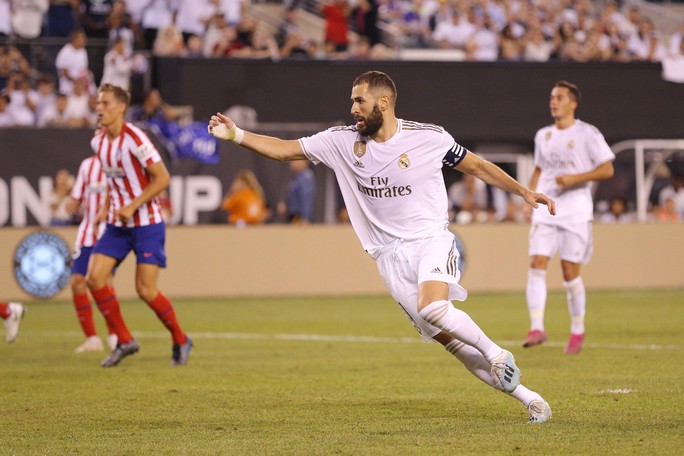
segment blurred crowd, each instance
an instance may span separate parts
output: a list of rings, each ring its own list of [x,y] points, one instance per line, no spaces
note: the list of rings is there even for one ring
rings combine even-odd
[[[0,56],[0,126],[91,127],[95,125],[94,94],[98,83],[107,82],[128,88],[133,74],[148,71],[147,55],[205,58],[300,59],[400,59],[402,49],[415,48],[451,50],[472,61],[658,61],[677,58],[684,66],[684,21],[678,31],[665,37],[636,6],[624,6],[618,1],[593,2],[589,0],[353,0],[289,1],[282,4],[279,17],[272,21],[258,20],[248,0],[0,0]],[[56,57],[53,74],[43,74],[32,68],[26,56],[12,44],[14,39],[29,40],[43,36],[69,38]],[[95,81],[86,46],[89,39],[104,40],[108,45],[99,81]],[[306,35],[300,15],[305,7],[313,4],[324,25],[318,40]]]

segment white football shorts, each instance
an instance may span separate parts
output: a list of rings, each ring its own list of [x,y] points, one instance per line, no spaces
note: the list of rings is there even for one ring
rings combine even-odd
[[[560,253],[560,259],[579,264],[585,264],[589,262],[593,253],[593,245],[592,222],[588,221],[586,222],[568,224],[561,226],[546,224],[540,224],[536,223],[531,226],[529,237],[529,247],[528,252],[530,256],[538,255],[541,256],[553,257],[558,250]]]
[[[447,283],[449,287],[449,300],[464,301],[467,297],[467,291],[459,285],[460,275],[458,268],[458,253],[454,235],[448,231],[441,231],[422,239],[413,241],[397,240],[372,252],[371,256],[375,259],[380,273],[386,285],[392,296],[402,308],[409,319],[417,330],[425,340],[430,340],[442,330],[425,321],[418,313],[418,284],[427,281],[438,281]]]

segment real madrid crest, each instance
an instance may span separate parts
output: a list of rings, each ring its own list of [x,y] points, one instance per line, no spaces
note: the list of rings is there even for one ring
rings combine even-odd
[[[548,131],[545,136],[545,140],[548,141],[549,141],[552,135],[552,132]]]
[[[573,149],[575,145],[573,140],[570,140],[567,145],[568,150],[569,149]]]
[[[398,165],[400,169],[407,169],[410,165],[410,161],[407,154],[403,153],[400,157],[398,161]]]
[[[355,141],[353,150],[355,155],[360,158],[366,153],[366,142],[362,141]]]

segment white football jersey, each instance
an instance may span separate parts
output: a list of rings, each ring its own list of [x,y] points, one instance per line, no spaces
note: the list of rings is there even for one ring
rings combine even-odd
[[[386,142],[377,142],[358,133],[356,126],[336,127],[299,140],[306,156],[315,164],[322,163],[334,170],[346,205],[350,220],[364,248],[368,251],[385,245],[396,239],[415,240],[448,227],[448,200],[442,172],[443,160],[448,153],[453,158],[456,165],[468,151],[456,143],[453,137],[440,126],[398,119],[398,132]]]
[[[589,182],[561,190],[556,182],[556,177],[563,175],[586,173],[605,163],[616,159],[614,154],[597,128],[576,118],[574,125],[564,129],[558,129],[554,124],[539,130],[535,137],[534,163],[541,171],[536,190],[554,199],[556,203],[557,213],[554,217],[549,214],[546,206],[541,206],[533,211],[532,222],[560,225],[593,220],[593,204],[591,186]]]

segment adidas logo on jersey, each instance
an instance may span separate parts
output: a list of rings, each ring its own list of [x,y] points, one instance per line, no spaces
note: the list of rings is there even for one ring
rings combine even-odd
[[[434,268],[431,272],[432,273],[442,274],[442,272],[439,267]]]

